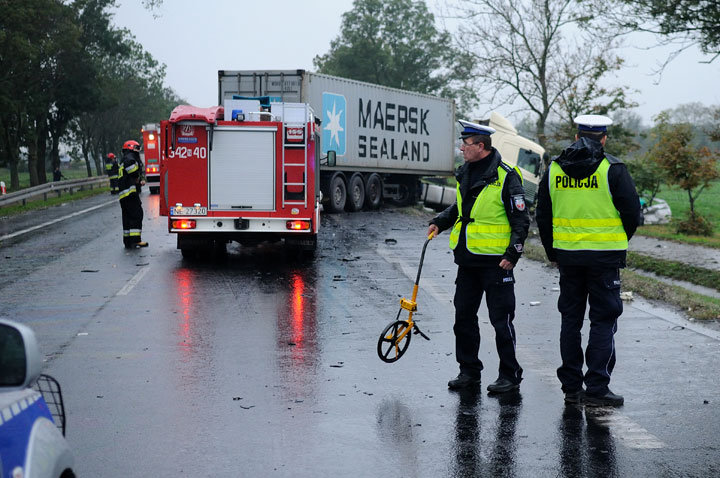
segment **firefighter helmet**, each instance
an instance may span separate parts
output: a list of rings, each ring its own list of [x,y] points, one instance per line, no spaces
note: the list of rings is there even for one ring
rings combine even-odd
[[[140,150],[140,146],[138,142],[133,140],[127,140],[123,145],[122,149],[125,150],[129,150],[139,152]]]
[[[115,159],[115,157],[114,153],[108,153],[107,156],[108,159]]]

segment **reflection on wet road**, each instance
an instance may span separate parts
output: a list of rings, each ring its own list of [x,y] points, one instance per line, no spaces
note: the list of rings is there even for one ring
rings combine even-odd
[[[715,392],[720,370],[711,366],[720,352],[720,342],[712,335],[701,335],[635,303],[627,304],[617,337],[618,359],[612,388],[626,397],[625,407],[612,410],[565,406],[555,371],[558,361],[557,271],[523,259],[516,269],[518,359],[526,372],[519,394],[489,397],[485,390],[498,367],[491,326],[481,306],[481,358],[486,365],[482,386],[472,392],[448,392],[446,382],[457,374],[452,328],[455,267],[443,236],[427,249],[415,318],[432,340],[415,340],[401,360],[388,365],[376,357],[377,334],[397,315],[399,298],[411,291],[428,217],[392,211],[325,216],[317,258],[306,262],[287,255],[280,245],[266,244],[251,248],[230,245],[226,258],[184,261],[160,219],[149,210],[142,236],[152,245],[142,251],[124,251],[120,239],[119,210],[109,207],[87,214],[66,229],[62,222],[43,233],[30,233],[3,250],[7,266],[0,291],[5,312],[35,327],[46,353],[48,371],[61,381],[67,404],[70,442],[76,452],[79,476],[212,476],[495,477],[720,476],[720,459]],[[146,208],[156,207],[156,197],[142,197]],[[28,290],[42,290],[28,300]]]

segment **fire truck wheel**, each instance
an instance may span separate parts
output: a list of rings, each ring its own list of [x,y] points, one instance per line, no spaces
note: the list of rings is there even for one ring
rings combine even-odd
[[[159,192],[159,187],[150,187],[149,189],[151,194],[158,194]]]
[[[347,189],[344,177],[340,172],[331,178],[330,183],[330,211],[336,213],[342,212],[345,206],[347,194]]]
[[[373,173],[367,177],[365,192],[365,203],[368,208],[373,209],[378,209],[382,199],[382,193],[383,187],[382,180],[379,174]]]
[[[349,211],[354,212],[361,210],[365,201],[365,186],[361,175],[356,173],[350,179],[348,186],[348,200],[346,203],[346,207]]]

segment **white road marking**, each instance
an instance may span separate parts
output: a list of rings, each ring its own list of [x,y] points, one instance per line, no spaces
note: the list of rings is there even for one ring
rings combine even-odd
[[[70,218],[78,216],[113,203],[117,203],[117,200],[113,200],[102,204],[94,206],[84,210],[78,211],[68,215],[26,229],[2,236],[0,236],[0,241],[10,239],[21,235],[62,221]]]
[[[149,270],[151,266],[144,266],[139,270],[121,290],[117,292],[116,296],[124,296],[128,294],[139,282],[142,278]]]
[[[376,250],[379,255],[389,263],[398,265],[405,276],[406,276],[414,283],[417,277],[417,263],[413,267],[407,262],[393,253],[388,248],[380,246]],[[448,292],[442,290],[443,287],[435,284],[435,281],[429,278],[425,278],[421,277],[419,288],[428,292],[436,300],[443,303],[452,302],[454,295],[454,289]]]
[[[658,449],[667,447],[664,443],[645,429],[622,414],[618,414],[613,412],[605,415],[596,415],[591,412],[589,413],[586,407],[586,415],[590,416],[591,420],[608,427],[610,433],[626,446],[633,449]]]

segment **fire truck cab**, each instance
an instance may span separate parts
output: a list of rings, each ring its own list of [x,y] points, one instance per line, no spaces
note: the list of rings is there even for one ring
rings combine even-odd
[[[143,161],[145,168],[145,179],[151,193],[155,194],[159,192],[160,173],[160,157],[159,152],[160,148],[159,133],[159,125],[153,123],[144,125],[142,129],[143,149]]]
[[[225,250],[226,242],[236,241],[244,245],[283,240],[287,246],[305,251],[316,250],[320,208],[319,167],[320,153],[319,126],[311,106],[301,103],[267,103],[262,106],[259,100],[245,100],[231,110],[220,106],[205,108],[182,105],[174,108],[169,120],[161,122],[160,214],[168,217],[168,231],[177,235],[177,247],[185,258],[195,256],[198,251],[209,248]]]

